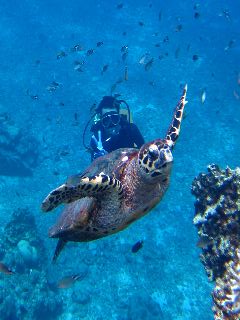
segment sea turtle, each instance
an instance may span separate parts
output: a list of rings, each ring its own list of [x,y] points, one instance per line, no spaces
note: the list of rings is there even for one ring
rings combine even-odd
[[[42,204],[42,210],[46,212],[50,211],[62,203],[67,204],[64,209],[60,218],[56,224],[50,230],[48,235],[52,238],[59,238],[53,259],[55,261],[66,242],[70,241],[79,242],[85,242],[97,239],[113,234],[126,228],[133,222],[145,215],[158,204],[169,185],[170,173],[173,161],[172,150],[179,135],[183,112],[186,101],[187,86],[185,86],[181,97],[175,109],[173,119],[171,124],[164,139],[157,139],[143,145],[140,149],[128,148],[119,149],[97,159],[81,174],[70,177],[67,182],[51,192],[45,199]]]

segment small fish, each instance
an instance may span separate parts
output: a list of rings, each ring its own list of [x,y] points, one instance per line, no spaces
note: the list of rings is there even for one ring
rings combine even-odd
[[[206,236],[201,236],[198,241],[197,243],[197,247],[202,248],[200,249],[204,249],[206,248],[211,244],[213,243],[213,240]]]
[[[96,111],[96,105],[97,107],[96,103],[93,103],[93,104],[90,109],[90,114],[97,112]]]
[[[175,55],[174,53],[176,60],[179,56],[180,50],[180,47],[179,47],[175,50]]]
[[[127,81],[128,79],[128,68],[129,67],[125,66],[124,75],[124,80]]]
[[[154,81],[150,81],[148,82],[150,86],[155,87],[156,85]]]
[[[240,87],[240,74],[239,72],[237,79],[237,83]]]
[[[71,276],[67,276],[63,278],[59,281],[58,280],[57,287],[57,288],[62,289],[64,289],[72,287],[77,280],[81,280],[82,278],[82,276],[80,275],[73,275]]]
[[[84,50],[83,49],[83,47],[79,44],[77,44],[70,49],[71,52],[76,52]]]
[[[28,88],[26,92],[26,93],[30,98],[34,100],[38,100],[39,98],[39,96],[37,94],[35,95],[30,94],[30,92]]]
[[[150,54],[148,53],[146,53],[140,58],[139,63],[140,64],[144,64],[142,65],[146,64],[147,60],[150,58]]]
[[[240,96],[236,90],[235,91],[234,89],[233,94],[236,100],[239,100],[240,98]]]
[[[60,59],[67,56],[66,52],[62,51],[60,51],[57,55],[57,59]]]
[[[125,61],[128,55],[128,52],[126,52],[122,54],[122,61]]]
[[[86,54],[88,56],[92,55],[94,53],[94,49],[89,49]]]
[[[163,40],[164,43],[168,43],[169,41],[169,37],[167,36],[165,36]]]
[[[101,41],[97,42],[96,46],[97,44],[97,47],[99,47],[103,45],[103,43],[104,42]]]
[[[229,21],[231,21],[231,18],[229,10],[226,9],[222,10],[222,11],[219,15],[221,18],[223,16],[224,17]]]
[[[201,97],[201,102],[203,105],[206,99],[206,93],[205,88],[202,92]]]
[[[132,246],[131,252],[132,250],[132,253],[137,253],[143,246],[143,240],[141,240],[137,242]]]
[[[108,64],[107,64],[103,66],[101,73],[103,75],[107,70],[109,66]]]
[[[200,57],[196,54],[195,53],[192,57],[193,62],[194,61],[197,61],[199,58]]]
[[[194,18],[197,19],[200,17],[200,13],[199,12],[195,12],[194,14]]]
[[[182,24],[180,24],[176,26],[175,30],[176,32],[180,32],[181,31],[183,27]]]
[[[3,262],[0,262],[0,272],[5,273],[3,274],[12,275],[16,273],[14,272],[7,267]]]
[[[230,40],[228,44],[224,49],[226,51],[227,51],[232,48],[235,42],[235,40]]]
[[[138,22],[139,26],[144,26],[144,22],[140,21]]]
[[[122,46],[121,51],[121,52],[125,53],[128,52],[128,46],[124,46],[126,45]]]
[[[144,69],[145,67],[145,71],[147,71],[152,67],[154,60],[154,58],[152,58],[146,63]]]
[[[117,84],[118,83],[114,83],[111,87],[110,92],[112,96],[112,93],[116,90]]]
[[[160,11],[158,15],[158,20],[161,21],[162,19],[162,11]]]
[[[123,3],[121,3],[117,5],[117,9],[122,9],[123,7]]]

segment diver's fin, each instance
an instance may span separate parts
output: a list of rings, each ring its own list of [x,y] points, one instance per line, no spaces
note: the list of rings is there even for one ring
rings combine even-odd
[[[107,175],[103,173],[103,172],[95,176],[87,177],[81,179],[80,182],[75,185],[64,184],[59,187],[51,192],[44,200],[41,207],[44,212],[48,212],[55,208],[59,205],[65,203],[70,203],[75,201],[84,197],[94,197],[102,200],[103,194],[110,192],[116,194],[116,201],[122,198],[123,194],[123,190],[121,182],[117,179],[113,177]]]
[[[175,109],[175,110],[171,125],[170,125],[165,139],[167,140],[169,146],[173,148],[179,135],[180,131],[180,127],[183,116],[183,114],[184,108],[187,102],[186,100],[187,86],[188,85],[185,85],[182,96],[181,97]]]
[[[67,242],[67,241],[60,239],[59,239],[56,247],[52,261],[53,264],[57,262],[56,261],[59,255],[63,249],[65,245]]]

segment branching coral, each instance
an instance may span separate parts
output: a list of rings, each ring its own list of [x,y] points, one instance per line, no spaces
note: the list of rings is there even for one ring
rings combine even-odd
[[[192,185],[192,193],[196,196],[194,224],[196,225],[202,246],[202,253],[200,257],[208,276],[211,281],[216,281],[216,286],[213,292],[214,309],[215,319],[220,320],[228,319],[235,320],[240,320],[240,168],[233,170],[228,168],[225,170],[220,170],[218,166],[211,164],[208,168],[208,174],[200,174],[199,177],[195,178]]]

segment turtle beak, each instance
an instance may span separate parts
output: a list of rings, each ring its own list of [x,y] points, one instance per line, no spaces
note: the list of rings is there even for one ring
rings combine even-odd
[[[166,148],[162,149],[161,148],[158,160],[154,163],[156,169],[159,169],[166,166],[166,165],[171,163],[173,162],[173,158],[171,150],[169,148],[165,149]]]

